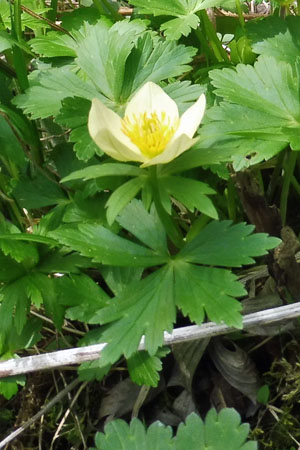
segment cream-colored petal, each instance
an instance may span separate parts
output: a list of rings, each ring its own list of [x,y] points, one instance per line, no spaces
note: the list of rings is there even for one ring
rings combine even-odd
[[[98,99],[93,99],[91,108],[89,113],[88,124],[89,132],[92,138],[102,151],[114,158],[120,161],[145,161],[145,157],[141,153],[137,146],[131,142],[131,140],[121,131],[121,118],[113,111],[109,109]]]
[[[147,159],[142,153],[133,151],[121,141],[118,138],[111,130],[105,129],[101,129],[93,139],[102,151],[118,161],[134,161],[145,162]]]
[[[178,109],[177,105],[164,91],[161,87],[152,82],[147,82],[133,97],[129,102],[126,108],[125,112],[125,116],[131,117],[134,115],[138,115],[142,114],[146,112],[150,114],[155,111],[159,116],[163,111],[169,117],[172,123],[176,121],[179,117]]]
[[[199,98],[191,107],[187,109],[181,117],[179,126],[173,138],[174,139],[183,134],[185,134],[191,138],[193,137],[200,124],[204,114],[206,105],[206,99],[203,93]]]
[[[190,148],[200,139],[197,137],[191,139],[188,135],[183,134],[178,137],[174,140],[174,139],[169,143],[164,152],[153,158],[145,162],[141,167],[147,167],[152,165],[161,164],[165,164],[171,161]]]

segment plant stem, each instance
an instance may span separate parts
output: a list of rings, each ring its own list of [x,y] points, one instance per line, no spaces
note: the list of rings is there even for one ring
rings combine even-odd
[[[245,28],[245,20],[243,14],[243,12],[241,6],[240,0],[235,0],[236,7],[239,19],[240,24],[242,29],[244,30]]]
[[[51,9],[47,14],[48,19],[54,22],[55,22],[57,14],[57,12],[58,0],[51,0],[51,1],[50,5]]]
[[[204,214],[201,214],[192,224],[185,238],[185,241],[188,242],[192,241],[199,233],[211,219],[211,218]]]
[[[21,92],[24,92],[29,86],[27,74],[27,68],[25,63],[23,51],[15,45],[12,49],[13,55],[14,65],[16,72],[18,82]],[[11,29],[12,35],[18,42],[22,41],[21,12],[21,0],[15,0],[13,5],[14,13],[15,14],[11,14],[12,30]]]
[[[210,20],[205,9],[198,12],[201,21],[202,29],[203,30],[204,30],[207,36],[213,51],[218,62],[225,62],[229,63],[230,61],[228,56],[222,45]]]
[[[283,226],[286,222],[287,205],[290,185],[292,180],[293,174],[295,167],[297,159],[297,152],[293,151],[289,151],[287,154],[287,158],[286,162],[284,166],[285,171],[284,175],[280,201],[280,212]]]
[[[215,55],[209,46],[205,37],[199,27],[194,30],[194,33],[199,41],[206,56],[206,57],[212,61],[217,63],[218,61]]]
[[[181,248],[183,244],[183,237],[179,228],[173,221],[171,216],[167,213],[162,204],[159,189],[159,184],[157,174],[157,166],[151,166],[149,169],[149,175],[151,182],[153,194],[153,198],[157,213],[163,225],[168,236],[173,243],[177,248]]]

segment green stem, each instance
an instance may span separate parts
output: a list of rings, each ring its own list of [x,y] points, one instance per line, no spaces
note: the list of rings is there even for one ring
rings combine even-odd
[[[284,164],[285,171],[284,175],[280,201],[280,212],[283,226],[286,222],[287,205],[290,185],[292,180],[293,174],[295,167],[297,159],[297,152],[293,151],[289,151],[291,152],[287,153],[287,158],[285,166]]]
[[[158,185],[157,170],[157,166],[150,166],[149,171],[149,177],[151,181],[152,188],[153,194],[153,198],[157,213],[163,225],[168,236],[173,243],[177,248],[181,248],[183,244],[183,237],[179,228],[173,221],[171,216],[166,212],[161,201]]]
[[[300,15],[300,0],[297,0],[297,15]]]
[[[242,8],[241,5],[240,0],[235,0],[236,7],[239,19],[240,24],[242,29],[244,30],[245,28],[245,20],[243,14]]]
[[[51,0],[51,1],[50,5],[51,9],[47,14],[48,19],[54,22],[55,22],[57,14],[58,0]]]
[[[20,226],[21,230],[24,230],[24,220],[14,199],[8,196],[10,195],[6,192],[6,183],[2,177],[0,175],[0,187],[1,197],[5,202],[8,206],[8,209],[10,209],[10,213],[12,221],[18,226]],[[13,219],[15,218],[16,220]]]
[[[214,53],[217,60],[217,61],[222,62],[230,63],[229,57],[228,56],[222,45],[210,20],[207,14],[206,10],[202,10],[198,12],[200,19],[202,27],[202,30],[204,30],[209,41],[212,49]]]
[[[204,227],[211,219],[211,218],[204,214],[201,214],[192,224],[185,238],[185,241],[188,242],[193,240],[199,233]]]
[[[194,30],[194,33],[199,41],[204,52],[207,58],[209,59],[213,62],[218,62],[218,61],[215,55],[209,46],[207,41],[199,27]]]
[[[27,74],[27,68],[25,63],[23,51],[17,46],[13,46],[12,50],[13,56],[14,65],[16,72],[18,82],[21,92],[24,92],[29,86]],[[21,14],[21,0],[15,0],[13,5],[14,13],[15,14],[11,14],[12,29],[11,31],[14,38],[20,42],[24,39],[22,37]]]

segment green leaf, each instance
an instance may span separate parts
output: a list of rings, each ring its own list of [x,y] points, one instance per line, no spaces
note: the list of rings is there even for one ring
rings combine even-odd
[[[139,239],[143,243],[154,250],[158,251],[160,253],[168,253],[167,247],[166,234],[153,205],[151,209],[150,213],[147,212],[142,202],[138,200],[132,200],[124,209],[117,220],[120,225]]]
[[[62,182],[66,182],[71,180],[82,179],[85,181],[102,177],[111,176],[138,176],[142,174],[143,170],[135,166],[129,164],[115,163],[105,163],[107,164],[96,165],[90,166],[72,173],[61,180]]]
[[[178,200],[192,212],[196,208],[203,213],[211,217],[216,219],[218,218],[218,214],[211,200],[206,196],[216,192],[205,183],[191,179],[176,176],[176,177],[168,176],[170,177],[163,177],[159,179],[159,186],[160,190],[167,192],[172,196]]]
[[[107,221],[110,226],[114,221],[117,216],[123,209],[138,193],[142,188],[145,182],[145,177],[137,177],[130,180],[123,184],[114,191],[109,198],[106,204],[107,210]]]
[[[18,264],[15,260],[8,256],[5,256],[0,250],[0,282],[8,283],[24,275],[26,271],[25,267],[20,264]]]
[[[6,256],[8,255],[12,258],[19,262],[24,262],[24,267],[32,267],[38,262],[39,258],[38,251],[36,247],[33,243],[23,242],[18,241],[3,237],[7,234],[14,233],[19,233],[18,228],[11,224],[7,221],[0,215],[0,247],[2,251]]]
[[[33,346],[42,339],[41,330],[43,325],[43,321],[36,317],[29,317],[27,320],[25,325],[20,333],[17,333],[16,328],[13,326],[10,328],[5,338],[5,350],[14,353],[20,350],[29,348]],[[0,352],[3,352],[3,348],[1,348]]]
[[[186,14],[186,9],[187,3],[180,0],[165,0],[162,4],[161,0],[133,0],[131,3],[139,8],[139,13],[146,14],[163,15],[167,15],[178,16]]]
[[[59,57],[63,56],[68,57],[77,57],[76,50],[77,44],[75,40],[69,35],[60,33],[56,31],[51,31],[47,35],[36,37],[30,40],[29,44],[34,52],[42,56],[47,57]]]
[[[201,10],[215,6],[221,6],[220,0],[165,0],[163,3],[159,0],[133,0],[131,3],[138,7],[140,13],[166,16],[175,16],[177,19],[170,20],[162,24],[161,30],[165,32],[167,39],[179,39],[182,35],[187,36],[190,32],[192,27],[194,29],[198,26],[199,18],[195,13]]]
[[[24,110],[25,114],[31,114],[31,119],[44,118],[58,115],[61,108],[61,104],[62,100],[68,97],[81,97],[90,100],[96,97],[105,102],[105,98],[99,93],[91,82],[85,81],[71,71],[71,66],[64,66],[60,68],[53,68],[43,71],[39,71],[34,81],[29,89],[23,94],[21,94],[14,98],[13,103]]]
[[[82,273],[81,275],[72,275],[72,277],[65,276],[55,279],[55,285],[58,296],[58,302],[65,307],[69,307],[65,315],[72,320],[79,320],[83,322],[89,322],[89,320],[97,311],[105,306],[109,297],[92,279]]]
[[[218,414],[215,409],[211,409],[206,416],[205,422],[195,413],[190,414],[186,419],[185,423],[181,423],[178,428],[176,436],[172,438],[172,429],[159,422],[154,422],[147,430],[142,422],[137,419],[133,419],[129,425],[124,421],[119,419],[111,422],[106,425],[104,429],[104,433],[96,432],[95,441],[96,449],[94,448],[89,450],[137,450],[135,449],[144,450],[202,450],[257,450],[257,443],[253,441],[246,442],[249,431],[249,425],[241,422],[238,412],[231,408],[224,408]]]
[[[160,41],[155,40],[148,32],[138,40],[135,48],[133,48],[126,63],[126,68],[122,93],[122,101],[126,100],[129,96],[145,83],[149,81],[157,83],[168,78],[177,76],[189,70],[190,66],[186,64],[191,62],[193,57],[196,53],[196,49],[191,47],[187,47],[183,45],[177,45],[173,42]],[[183,88],[181,83],[177,81],[176,88]],[[189,84],[187,81],[184,87],[185,91]],[[191,88],[188,90],[191,92]]]
[[[101,269],[101,273],[106,283],[115,296],[119,295],[125,287],[131,283],[136,282],[140,280],[143,272],[143,268],[123,267],[109,266],[105,266]]]
[[[246,31],[247,35],[252,42],[252,47],[255,52],[259,54],[264,54],[267,56],[273,57],[280,61],[284,61],[293,65],[299,55],[300,47],[300,18],[296,16],[289,16],[282,20],[282,18],[270,16],[258,21],[248,21],[246,24]]]
[[[104,365],[116,361],[123,352],[128,359],[137,349],[142,335],[145,335],[145,346],[150,355],[154,355],[159,347],[163,344],[163,334],[165,330],[171,330],[176,317],[176,311],[173,296],[173,271],[171,267],[165,266],[140,281],[136,283],[132,283],[126,288],[114,299],[110,306],[104,308],[94,317],[95,323],[107,323],[113,321],[103,333],[101,341],[109,343],[100,355]]]
[[[120,237],[107,229],[99,225],[89,224],[82,224],[77,227],[71,226],[63,226],[49,234],[63,244],[77,251],[83,255],[93,259],[93,261],[108,265],[137,267],[148,267],[165,263],[168,258],[165,254],[158,254],[142,246]]]
[[[236,66],[235,70],[231,69],[214,70],[209,73],[213,84],[216,88],[215,94],[221,96],[232,103],[236,103],[268,114],[272,117],[277,117],[283,120],[292,127],[296,125],[295,122],[300,120],[300,107],[298,99],[299,89],[293,74],[291,65],[266,56],[261,56],[254,66],[240,64]]]
[[[130,375],[131,380],[135,383],[139,385],[143,385],[155,387],[158,385],[159,379],[159,372],[162,368],[162,364],[158,356],[151,356],[145,351],[139,351],[131,356],[127,361],[128,370]]]
[[[18,386],[17,379],[22,380],[23,384],[25,384],[25,376],[20,375],[18,376],[12,377],[2,378],[0,382],[0,395],[4,396],[4,398],[8,400],[12,398],[18,391]]]
[[[253,441],[246,442],[247,436],[249,432],[249,424],[241,424],[241,420],[239,414],[232,408],[224,408],[218,414],[214,408],[207,413],[204,424],[199,416],[193,413],[187,417],[185,424],[180,424],[174,442],[174,449],[179,450],[186,450],[187,448],[191,450],[202,450],[206,449],[217,450],[257,450],[257,444]]]
[[[90,268],[91,264],[90,260],[75,253],[68,254],[64,254],[60,251],[51,252],[44,254],[40,262],[37,267],[39,271],[47,274],[56,273],[79,273],[79,268]]]
[[[206,312],[208,318],[212,321],[219,323],[223,321],[229,326],[233,326],[237,328],[242,328],[242,317],[240,313],[242,307],[240,302],[236,301],[234,297],[246,295],[246,291],[242,285],[237,281],[237,277],[228,270],[206,267],[202,267],[186,263],[179,261],[175,266],[175,303],[182,311],[184,315],[189,316],[196,324],[201,324],[204,320]]]
[[[230,221],[212,221],[202,230],[196,238],[186,244],[178,254],[176,258],[183,261],[209,265],[239,267],[244,264],[251,264],[255,262],[253,257],[261,256],[267,253],[267,251],[277,246],[281,241],[279,238],[271,237],[264,233],[250,234],[254,231],[254,226],[243,223],[234,224]]]
[[[227,133],[233,132],[238,135],[244,135],[246,130],[249,137],[255,137],[259,139],[276,140],[279,133],[279,140],[287,142],[291,141],[296,150],[300,148],[300,138],[295,139],[295,131],[299,129],[300,123],[299,81],[296,77],[290,64],[265,56],[260,56],[254,67],[241,64],[237,66],[235,70],[231,69],[215,70],[211,71],[212,84],[217,88],[215,92],[231,103],[236,103],[234,112],[232,108],[232,114],[226,116],[227,126]],[[215,116],[222,115],[221,121],[225,119],[221,108],[215,109]],[[252,120],[246,120],[249,113]],[[220,117],[217,125],[220,126]],[[240,106],[239,111],[236,106]]]
[[[73,98],[69,97],[62,101],[62,106],[59,114],[55,120],[58,124],[62,125],[67,128],[71,128],[72,130],[69,137],[70,142],[74,142],[74,149],[77,155],[78,159],[84,160],[88,160],[96,153],[101,155],[102,153],[99,148],[90,137],[87,126],[89,111],[92,103],[87,99],[76,97]]]
[[[181,116],[185,111],[187,109],[199,98],[202,93],[205,93],[205,87],[197,84],[191,84],[191,82],[187,80],[183,81],[177,81],[162,86],[164,90],[176,103]]]
[[[205,122],[201,129],[200,141],[197,145],[205,147],[211,146],[216,153],[216,157],[223,152],[225,156],[233,161],[235,170],[241,170],[238,165],[238,160],[244,160],[245,167],[270,159],[286,147],[290,138],[291,128],[289,128],[285,134],[282,127],[283,121],[278,117],[272,117],[268,114],[240,105],[223,102],[219,105],[213,107],[207,112]],[[201,147],[198,152],[202,152]]]
[[[137,419],[133,419],[129,426],[124,420],[115,420],[106,425],[103,433],[98,432],[95,437],[95,443],[98,450],[134,450],[138,448],[140,450],[170,450],[173,448],[171,444],[171,438],[172,434],[171,427],[166,427],[161,424],[162,423],[156,422],[150,426],[146,432],[144,425]]]
[[[24,176],[20,177],[18,182],[13,190],[13,194],[22,207],[29,209],[35,209],[59,203],[68,200],[60,187],[54,180],[52,181],[44,176],[40,172],[36,172],[34,178],[32,179],[28,176]]]
[[[126,20],[115,23],[111,28],[107,29],[107,24],[100,20],[95,26],[86,25],[86,37],[79,45],[77,51],[78,56],[77,63],[80,67],[93,81],[97,87],[104,95],[112,100],[118,101],[122,89],[124,77],[126,61],[133,47],[137,35],[145,30],[145,24],[141,21],[135,21],[129,22]],[[90,49],[93,49],[92,54]]]
[[[18,167],[24,167],[25,163],[25,157],[24,152],[20,143],[13,131],[9,123],[5,118],[7,111],[3,111],[3,107],[0,106],[1,110],[5,116],[0,115],[0,136],[1,156],[7,160],[13,163]]]
[[[187,14],[182,17],[170,20],[165,22],[161,25],[161,29],[164,33],[167,38],[171,40],[178,40],[182,36],[188,36],[192,29],[196,29],[199,24],[199,17],[195,14]]]
[[[168,164],[165,164],[161,171],[161,175],[170,175],[182,172],[189,170],[193,168],[207,165],[216,164],[230,160],[232,155],[232,148],[221,148],[217,149],[213,148],[200,148],[197,144],[192,149],[184,153],[180,156],[172,161]]]

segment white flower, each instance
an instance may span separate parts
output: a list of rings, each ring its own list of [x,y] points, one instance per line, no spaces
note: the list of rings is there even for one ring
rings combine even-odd
[[[177,104],[157,85],[149,81],[136,93],[127,105],[123,119],[113,111],[109,109],[98,99],[93,99],[88,121],[89,134],[101,150],[113,158],[120,161],[138,161],[143,163],[142,167],[159,164],[166,164],[194,145],[198,139],[193,137],[203,117],[206,103],[204,94],[179,118]]]

